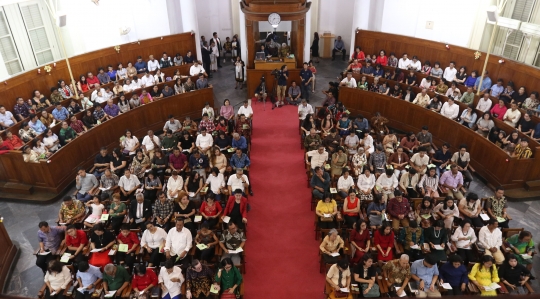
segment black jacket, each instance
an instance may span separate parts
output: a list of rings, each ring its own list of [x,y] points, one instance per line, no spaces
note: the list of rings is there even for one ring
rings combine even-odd
[[[152,215],[152,206],[150,201],[148,200],[144,200],[143,205],[143,216],[147,221]],[[132,219],[137,219],[136,214],[137,216],[137,206],[138,204],[136,200],[132,200],[130,205],[129,212],[129,217]]]

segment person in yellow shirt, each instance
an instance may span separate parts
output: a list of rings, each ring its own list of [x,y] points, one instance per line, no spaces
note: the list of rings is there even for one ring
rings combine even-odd
[[[319,228],[324,229],[331,229],[337,227],[336,220],[337,212],[338,214],[337,208],[337,204],[335,200],[331,198],[331,193],[326,193],[323,199],[318,202],[315,210],[316,214],[319,218],[318,217],[318,222]]]
[[[480,263],[476,263],[471,270],[468,276],[471,282],[477,286],[481,293],[481,296],[497,296],[496,290],[487,290],[484,288],[494,283],[498,283],[500,280],[498,276],[497,268],[493,261],[494,261],[493,257],[488,255],[484,255],[481,259]]]
[[[532,151],[529,147],[528,144],[528,140],[525,138],[523,138],[520,143],[520,144],[516,146],[512,155],[512,156],[517,158],[520,159],[527,159],[531,157],[532,155]]]

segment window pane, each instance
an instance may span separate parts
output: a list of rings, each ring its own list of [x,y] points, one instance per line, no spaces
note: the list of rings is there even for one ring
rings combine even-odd
[[[11,75],[16,74],[22,72],[22,68],[20,63],[18,59],[17,60],[5,63],[8,73],[9,74]]]
[[[29,31],[29,35],[34,51],[35,52],[39,52],[43,50],[49,49],[50,47],[45,28],[41,27],[43,28],[40,28]]]
[[[4,61],[9,61],[15,59],[19,58],[18,57],[15,47],[12,40],[11,36],[7,36],[7,37],[0,38],[0,52]]]
[[[51,49],[40,53],[36,53],[36,55],[38,62],[39,65],[43,65],[53,61],[53,57]]]
[[[0,12],[0,36],[5,36],[10,34],[10,29],[9,31],[8,25],[3,12]]]
[[[38,4],[31,4],[33,5],[21,6],[21,11],[28,30],[43,26],[43,21],[40,13]]]

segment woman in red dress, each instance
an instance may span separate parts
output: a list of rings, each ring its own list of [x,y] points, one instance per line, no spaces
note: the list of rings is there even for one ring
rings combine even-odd
[[[376,246],[378,254],[378,261],[380,262],[385,261],[389,261],[393,259],[393,252],[392,250],[394,246],[394,233],[389,223],[384,221],[379,230],[376,230],[374,234],[374,245]]]
[[[85,92],[89,90],[90,88],[88,83],[84,75],[81,75],[80,77],[80,81],[77,83],[79,91],[81,92]]]
[[[356,264],[361,260],[365,253],[368,253],[370,248],[370,236],[368,228],[367,230],[367,225],[364,220],[360,219],[355,224],[354,228],[351,232],[350,236],[350,240],[352,247],[354,253],[351,260],[351,263]]]

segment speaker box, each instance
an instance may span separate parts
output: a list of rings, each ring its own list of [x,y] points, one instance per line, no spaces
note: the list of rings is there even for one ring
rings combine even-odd
[[[58,16],[56,22],[57,20],[57,25],[58,27],[62,27],[66,26],[66,15],[64,14]]]

